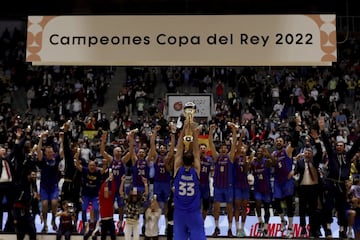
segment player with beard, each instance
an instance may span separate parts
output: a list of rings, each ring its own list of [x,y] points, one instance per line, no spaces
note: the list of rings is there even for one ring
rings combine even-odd
[[[151,136],[150,142],[149,161],[152,161],[154,164],[155,173],[154,178],[154,193],[157,197],[157,201],[166,217],[167,211],[167,201],[169,197],[171,190],[171,177],[173,166],[173,160],[175,144],[175,137],[176,127],[174,124],[170,124],[170,133],[171,138],[170,147],[169,151],[167,151],[167,147],[162,143],[159,148],[159,152],[156,151],[155,140],[161,127],[160,125],[156,125]]]
[[[264,237],[268,237],[268,225],[270,217],[270,205],[272,198],[271,174],[272,168],[272,163],[271,156],[267,149],[263,145],[257,149],[255,157],[251,163],[250,167],[252,172],[254,176],[254,194],[256,213],[259,221],[258,230]],[[264,218],[262,217],[262,213],[261,209],[262,205],[264,209]]]
[[[105,148],[105,144],[107,140],[107,133],[105,132],[102,134],[100,148],[100,152],[103,158],[106,159],[112,172],[113,180],[115,184],[116,189],[119,189],[121,181],[121,177],[125,174],[126,169],[125,164],[130,160],[131,154],[134,148],[134,135],[137,130],[131,130],[128,135],[129,145],[129,150],[124,156],[120,147],[115,147],[113,150],[113,156],[106,152]],[[115,193],[115,199],[118,208],[117,211],[119,214],[119,226],[118,235],[123,235],[123,231],[122,226],[124,211],[124,203],[117,190]]]
[[[282,136],[278,137],[275,142],[276,150],[272,153],[272,157],[274,166],[274,207],[279,215],[281,219],[281,231],[284,232],[287,225],[287,229],[286,236],[289,238],[293,237],[293,222],[294,210],[293,203],[295,182],[293,177],[293,161],[292,157],[294,149],[297,147],[299,139],[299,132],[301,129],[301,119],[299,116],[295,116],[295,121],[290,122],[292,129],[292,136],[291,141],[288,145]],[[288,223],[285,219],[284,211],[281,205],[282,200],[286,205],[287,216],[288,218]]]
[[[247,214],[247,206],[249,201],[250,195],[250,186],[248,182],[248,175],[250,168],[250,163],[252,160],[254,154],[248,155],[248,146],[243,143],[242,139],[244,136],[245,129],[242,129],[241,135],[239,141],[236,140],[236,136],[233,135],[233,141],[237,141],[237,147],[234,159],[234,178],[233,182],[234,190],[234,213],[236,224],[236,235],[239,237],[246,237],[245,229],[245,225]],[[241,216],[241,222],[239,226],[240,214]]]
[[[220,233],[219,225],[220,205],[222,202],[226,203],[227,214],[228,220],[228,237],[233,237],[232,231],[233,207],[233,200],[234,196],[233,191],[233,165],[236,147],[236,141],[232,141],[230,152],[228,150],[228,146],[224,143],[220,145],[219,153],[217,151],[213,139],[214,129],[215,131],[216,125],[211,123],[209,133],[209,144],[212,155],[214,162],[214,209],[215,229],[212,235],[213,237],[217,237]],[[232,136],[236,136],[236,124],[229,124],[229,126],[232,130]]]

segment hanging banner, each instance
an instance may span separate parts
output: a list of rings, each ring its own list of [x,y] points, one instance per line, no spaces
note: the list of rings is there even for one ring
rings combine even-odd
[[[161,66],[177,65],[186,66],[313,66],[328,66],[337,61],[336,22],[336,14],[317,14],[315,15],[134,15],[128,16],[29,16],[27,32],[27,61],[37,65],[76,65]]]

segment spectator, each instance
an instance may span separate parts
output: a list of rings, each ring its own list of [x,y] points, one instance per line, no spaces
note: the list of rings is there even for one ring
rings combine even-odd
[[[58,232],[57,230],[56,240],[61,240],[61,239],[63,235],[65,240],[70,240],[73,230],[74,222],[76,221],[74,209],[72,207],[67,201],[63,201],[62,206],[62,211],[59,212],[55,215],[60,218],[60,222]]]
[[[101,240],[106,240],[107,236],[110,236],[111,240],[115,240],[116,238],[114,220],[113,218],[114,214],[114,203],[115,197],[118,191],[117,190],[118,188],[116,187],[117,183],[114,179],[113,171],[112,168],[109,168],[106,173],[107,177],[101,184],[99,192],[100,219],[101,231]]]
[[[159,238],[159,220],[162,212],[159,204],[157,201],[157,195],[153,195],[152,199],[151,200],[150,205],[145,211],[146,226],[145,227],[145,240],[158,240]]]
[[[140,211],[148,197],[148,191],[149,193],[147,178],[142,176],[142,178],[144,189],[143,193],[138,192],[137,187],[133,187],[131,191],[126,195],[124,187],[126,177],[123,174],[121,181],[120,189],[119,190],[121,196],[124,200],[126,208],[126,221],[125,236],[125,240],[139,240],[140,232],[140,224],[139,219],[140,215]]]

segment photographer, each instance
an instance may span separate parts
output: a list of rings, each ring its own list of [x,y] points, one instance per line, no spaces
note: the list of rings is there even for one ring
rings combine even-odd
[[[70,240],[71,235],[73,231],[74,222],[76,221],[75,212],[73,206],[73,204],[67,201],[63,201],[63,206],[62,204],[63,211],[57,213],[56,216],[60,218],[60,222],[56,237],[56,240],[61,240],[61,237],[64,236],[65,240]]]

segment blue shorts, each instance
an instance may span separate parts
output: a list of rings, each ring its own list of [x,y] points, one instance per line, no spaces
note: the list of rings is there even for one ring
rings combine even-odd
[[[47,200],[49,201],[54,200],[58,200],[59,198],[59,189],[57,186],[55,187],[49,189],[49,188],[40,187],[40,197],[41,201]]]
[[[171,186],[170,181],[168,182],[161,182],[155,181],[154,184],[154,194],[158,195],[157,196],[157,201],[160,202],[167,203],[168,199],[170,195],[171,190]]]
[[[210,199],[210,187],[205,185],[200,185],[200,198],[203,199]]]
[[[292,196],[294,193],[294,180],[292,179],[290,179],[281,184],[278,184],[275,180],[274,183],[274,198],[277,199],[281,199],[288,196]]]
[[[267,194],[261,193],[257,191],[254,191],[254,199],[260,201],[267,203],[270,203],[272,200],[272,195],[271,193]]]
[[[233,193],[233,187],[228,187],[230,188],[214,188],[214,202],[221,202],[232,203],[233,201],[234,194]]]
[[[200,209],[198,211],[190,212],[192,213],[188,212],[179,211],[175,209],[174,212],[174,240],[182,240],[186,239],[191,240],[206,240],[206,238],[204,226],[204,222]]]
[[[237,200],[249,200],[250,196],[250,189],[241,189],[238,188],[234,189],[234,199]]]

